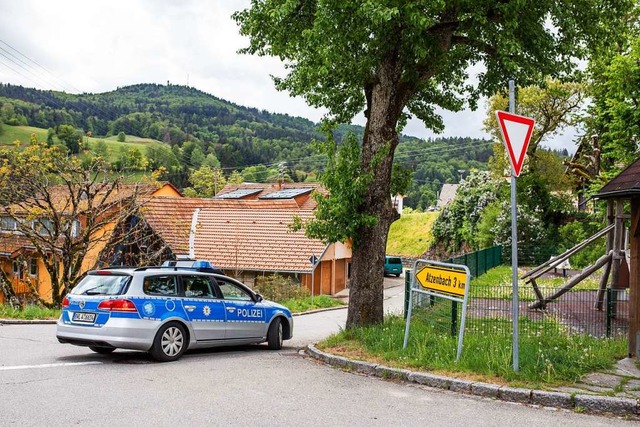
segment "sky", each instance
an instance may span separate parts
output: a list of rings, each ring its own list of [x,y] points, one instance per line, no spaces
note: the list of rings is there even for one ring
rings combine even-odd
[[[319,121],[325,112],[308,106],[302,98],[294,98],[275,89],[270,75],[285,76],[285,69],[279,59],[238,54],[238,49],[248,46],[248,39],[240,35],[237,24],[231,18],[232,12],[249,7],[249,0],[0,0],[0,82],[47,90],[60,90],[72,93],[90,92],[95,93],[111,91],[118,87],[141,83],[177,84],[190,86],[240,105],[307,118],[315,122]],[[485,103],[480,101],[478,111],[442,112],[446,129],[438,136],[454,136],[488,138],[482,127],[485,111]],[[546,144],[550,148],[566,148],[571,152],[575,151],[575,130],[571,129]],[[423,138],[437,136],[418,120],[412,119],[402,133]],[[365,125],[364,116],[354,118],[354,124]]]

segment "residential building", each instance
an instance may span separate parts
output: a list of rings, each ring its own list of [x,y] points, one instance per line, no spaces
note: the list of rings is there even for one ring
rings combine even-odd
[[[4,207],[5,213],[1,214],[0,227],[0,280],[5,285],[10,285],[17,296],[24,300],[35,292],[46,301],[52,301],[52,289],[51,278],[45,266],[42,256],[43,248],[36,248],[36,243],[22,233],[16,221],[24,221],[29,223],[31,228],[44,235],[50,232],[53,222],[49,217],[41,217],[33,219],[33,212],[27,212],[24,207],[33,205],[36,212],[39,207],[38,202],[35,198],[33,202],[27,201],[19,206]],[[71,215],[72,211],[76,212],[77,217],[68,222],[72,224],[71,237],[77,237],[81,229],[86,226],[87,216],[90,212],[99,217],[110,218],[109,213],[121,208],[122,201],[135,195],[142,201],[150,198],[182,195],[171,183],[165,183],[159,186],[153,185],[140,186],[125,184],[121,184],[114,190],[105,195],[99,206],[88,207],[81,204],[87,204],[84,198],[80,197],[81,205],[73,210],[70,206],[69,189],[61,186],[50,188],[47,196],[51,199],[47,204],[48,208],[60,215]],[[116,221],[106,220],[91,237],[92,242],[84,256],[80,269],[83,272],[94,268],[112,233],[116,226]],[[0,292],[0,303],[5,303],[5,292]],[[8,215],[8,211],[12,211],[12,215]]]
[[[317,184],[299,183],[282,185],[274,184],[247,184],[226,186],[214,199],[186,198],[155,198],[148,201],[140,212],[141,218],[162,243],[156,246],[156,251],[167,256],[207,260],[227,274],[238,279],[252,287],[263,275],[279,274],[292,277],[315,294],[334,294],[347,287],[351,254],[350,246],[341,243],[326,244],[319,240],[306,238],[303,230],[292,231],[291,227],[296,217],[304,222],[312,217],[316,204],[312,196],[313,191],[323,191]]]

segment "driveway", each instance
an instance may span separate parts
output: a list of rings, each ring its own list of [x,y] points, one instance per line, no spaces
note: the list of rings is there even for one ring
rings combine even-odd
[[[294,338],[286,343],[298,348],[306,347],[308,344],[317,342],[325,338],[330,335],[338,332],[345,327],[347,315],[347,308],[327,311],[317,313],[297,316],[294,319]],[[402,314],[404,307],[404,276],[397,277],[385,277],[384,282],[384,307],[385,313]],[[348,297],[348,290],[342,293],[343,297]]]

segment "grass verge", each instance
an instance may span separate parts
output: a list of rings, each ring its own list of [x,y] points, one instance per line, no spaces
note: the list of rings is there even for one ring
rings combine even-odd
[[[294,313],[300,313],[316,309],[337,307],[344,306],[345,303],[325,295],[320,295],[313,298],[313,304],[311,301],[311,297],[296,298],[287,300],[281,303]]]
[[[57,319],[60,315],[60,310],[41,307],[32,305],[28,305],[23,309],[11,308],[10,306],[0,305],[0,318],[9,319],[35,320],[46,319]]]
[[[589,372],[612,367],[616,360],[625,356],[627,349],[625,339],[599,339],[588,336],[568,336],[558,325],[538,324],[523,318],[520,323],[520,372],[514,373],[511,364],[511,336],[507,334],[495,334],[466,331],[461,359],[456,362],[457,337],[443,331],[427,319],[418,315],[413,317],[407,350],[402,349],[406,321],[400,316],[388,316],[382,325],[344,330],[319,344],[319,348],[330,353],[400,368],[422,371],[432,371],[457,377],[524,387],[543,388],[573,383]]]

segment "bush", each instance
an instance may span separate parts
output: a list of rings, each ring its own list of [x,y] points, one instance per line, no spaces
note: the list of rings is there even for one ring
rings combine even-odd
[[[562,253],[593,235],[602,227],[602,224],[595,221],[590,221],[588,217],[578,218],[578,219],[559,228],[560,245],[558,253]],[[587,266],[594,264],[597,259],[606,253],[606,249],[604,236],[584,248],[569,259],[572,268],[581,269]]]
[[[304,298],[310,295],[309,291],[296,282],[290,277],[286,277],[277,274],[257,278],[254,290],[262,295],[267,299],[280,303],[288,300]]]

